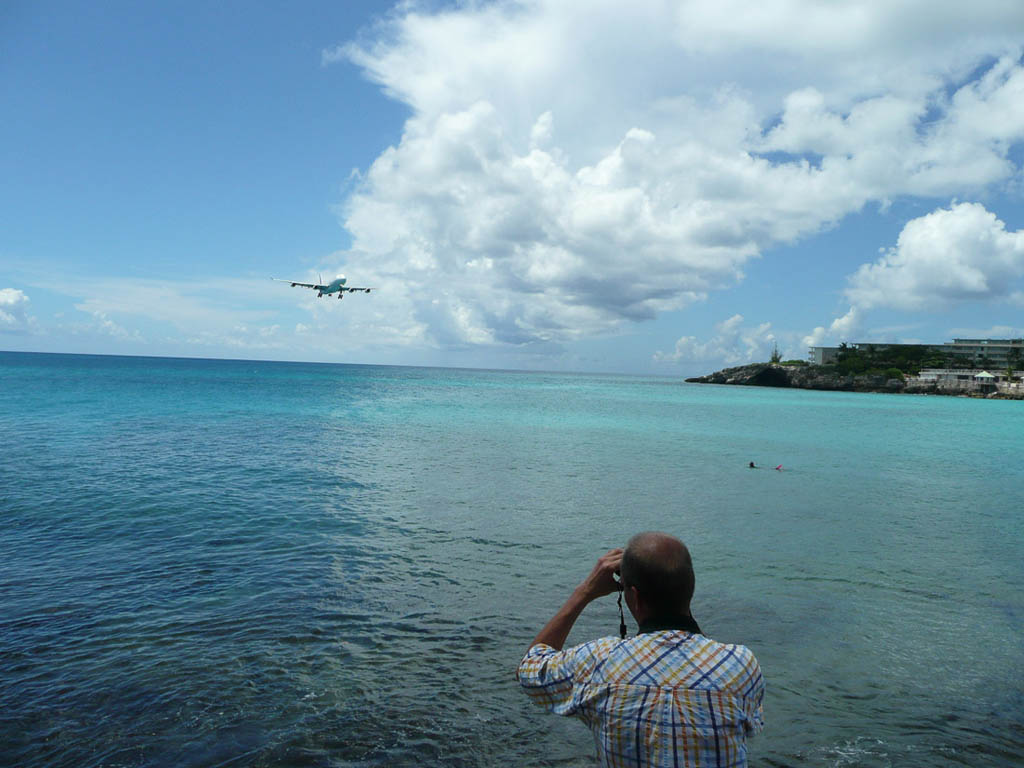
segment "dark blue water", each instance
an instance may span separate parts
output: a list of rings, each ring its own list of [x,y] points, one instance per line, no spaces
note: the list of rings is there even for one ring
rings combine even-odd
[[[585,727],[534,711],[514,685],[513,671],[527,644],[601,552],[645,528],[673,531],[690,544],[698,574],[695,615],[712,638],[750,645],[768,677],[767,730],[750,744],[756,765],[864,766],[1003,765],[1024,762],[1024,538],[1021,520],[1024,403],[685,385],[669,379],[404,368],[0,353],[0,764],[26,766],[166,766],[587,765],[594,753]],[[615,633],[619,621],[613,600],[589,606],[570,641]],[[745,469],[749,460],[786,471]]]

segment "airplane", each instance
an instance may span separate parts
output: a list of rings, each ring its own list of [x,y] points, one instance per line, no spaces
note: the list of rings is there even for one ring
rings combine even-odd
[[[275,278],[271,278],[276,281],[288,283],[293,287],[299,286],[309,288],[317,291],[317,297],[320,298],[325,294],[329,295],[333,293],[337,293],[337,298],[340,300],[346,292],[361,292],[370,293],[372,289],[360,287],[349,287],[345,285],[347,281],[345,275],[338,275],[330,283],[324,284],[322,275],[319,275],[319,284],[306,283],[297,281]]]

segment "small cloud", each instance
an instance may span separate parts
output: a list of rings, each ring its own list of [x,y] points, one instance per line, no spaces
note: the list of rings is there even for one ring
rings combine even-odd
[[[202,330],[187,339],[187,343],[210,347],[225,347],[243,350],[258,350],[281,349],[287,346],[285,339],[281,338],[279,325],[251,327],[244,324],[238,324],[225,332]]]
[[[863,309],[886,307],[905,311],[940,310],[962,302],[1012,298],[1020,293],[1012,291],[1014,284],[1024,273],[1024,231],[1008,232],[1004,223],[979,203],[960,203],[909,221],[900,233],[896,245],[874,263],[862,265],[850,278],[846,294],[854,306]]]
[[[737,314],[715,326],[715,334],[709,341],[701,342],[694,336],[684,336],[677,340],[674,350],[668,354],[658,350],[653,356],[655,362],[673,363],[718,360],[726,364],[734,364],[768,359],[776,342],[776,336],[771,330],[771,323],[765,322],[753,327],[743,327],[743,315]]]
[[[130,331],[111,320],[104,313],[93,313],[100,325],[100,328],[106,333],[117,338],[128,339],[138,341],[144,341],[138,329]]]
[[[29,297],[21,290],[9,288],[0,289],[0,332],[7,333],[25,333],[34,326],[35,318],[29,315]]]
[[[828,328],[821,326],[816,327],[811,333],[803,338],[802,342],[805,347],[823,346],[826,339],[834,342],[843,341],[848,341],[861,329],[861,312],[855,307],[851,307],[849,311],[844,315],[834,319]]]
[[[321,52],[321,66],[325,67],[348,58],[347,50],[347,46],[339,45],[331,49],[323,49]]]
[[[91,316],[92,320],[84,323],[80,322],[71,324],[69,329],[73,335],[82,335],[97,334],[109,336],[116,339],[127,341],[144,342],[145,340],[138,330],[129,330],[110,319],[106,313],[101,311],[91,311],[79,306],[75,307]]]
[[[859,330],[861,326],[861,311],[856,307],[851,307],[849,311],[844,315],[834,320],[831,324],[828,332],[833,336],[841,338],[849,338]]]
[[[827,331],[824,326],[816,326],[812,332],[803,338],[802,342],[804,346],[809,347],[822,346],[827,336]]]
[[[894,247],[883,249],[877,261],[861,265],[849,278],[845,293],[852,306],[846,314],[833,320],[828,329],[820,326],[803,339],[807,346],[819,346],[826,340],[848,340],[861,329],[866,312],[877,307],[907,312],[926,311],[945,311],[954,306],[971,302],[1005,302],[1019,306],[1024,303],[1021,279],[1024,274],[1024,230],[1007,231],[1005,223],[979,203],[954,203],[947,207],[908,221],[903,228]]]

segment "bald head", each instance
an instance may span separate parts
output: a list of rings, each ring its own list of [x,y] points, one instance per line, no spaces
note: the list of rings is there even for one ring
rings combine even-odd
[[[620,568],[621,577],[625,585],[635,587],[637,591],[651,607],[654,613],[660,616],[689,615],[695,580],[690,554],[684,544],[678,539],[665,533],[645,532],[632,537],[625,548]]]

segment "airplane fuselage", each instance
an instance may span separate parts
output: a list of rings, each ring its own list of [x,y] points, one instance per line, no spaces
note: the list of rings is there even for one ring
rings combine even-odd
[[[317,291],[317,297],[319,298],[325,295],[337,294],[337,299],[342,299],[346,292],[361,292],[370,293],[372,289],[364,287],[348,287],[346,278],[342,275],[338,275],[335,279],[326,284],[322,284],[322,276],[321,283],[308,283],[278,278],[271,278],[280,282],[290,283],[291,287],[300,287],[309,288]]]
[[[344,286],[347,281],[346,278],[337,278],[325,286],[317,286],[318,298],[325,294],[329,295],[333,293],[339,293],[339,297],[340,299],[344,291]]]

